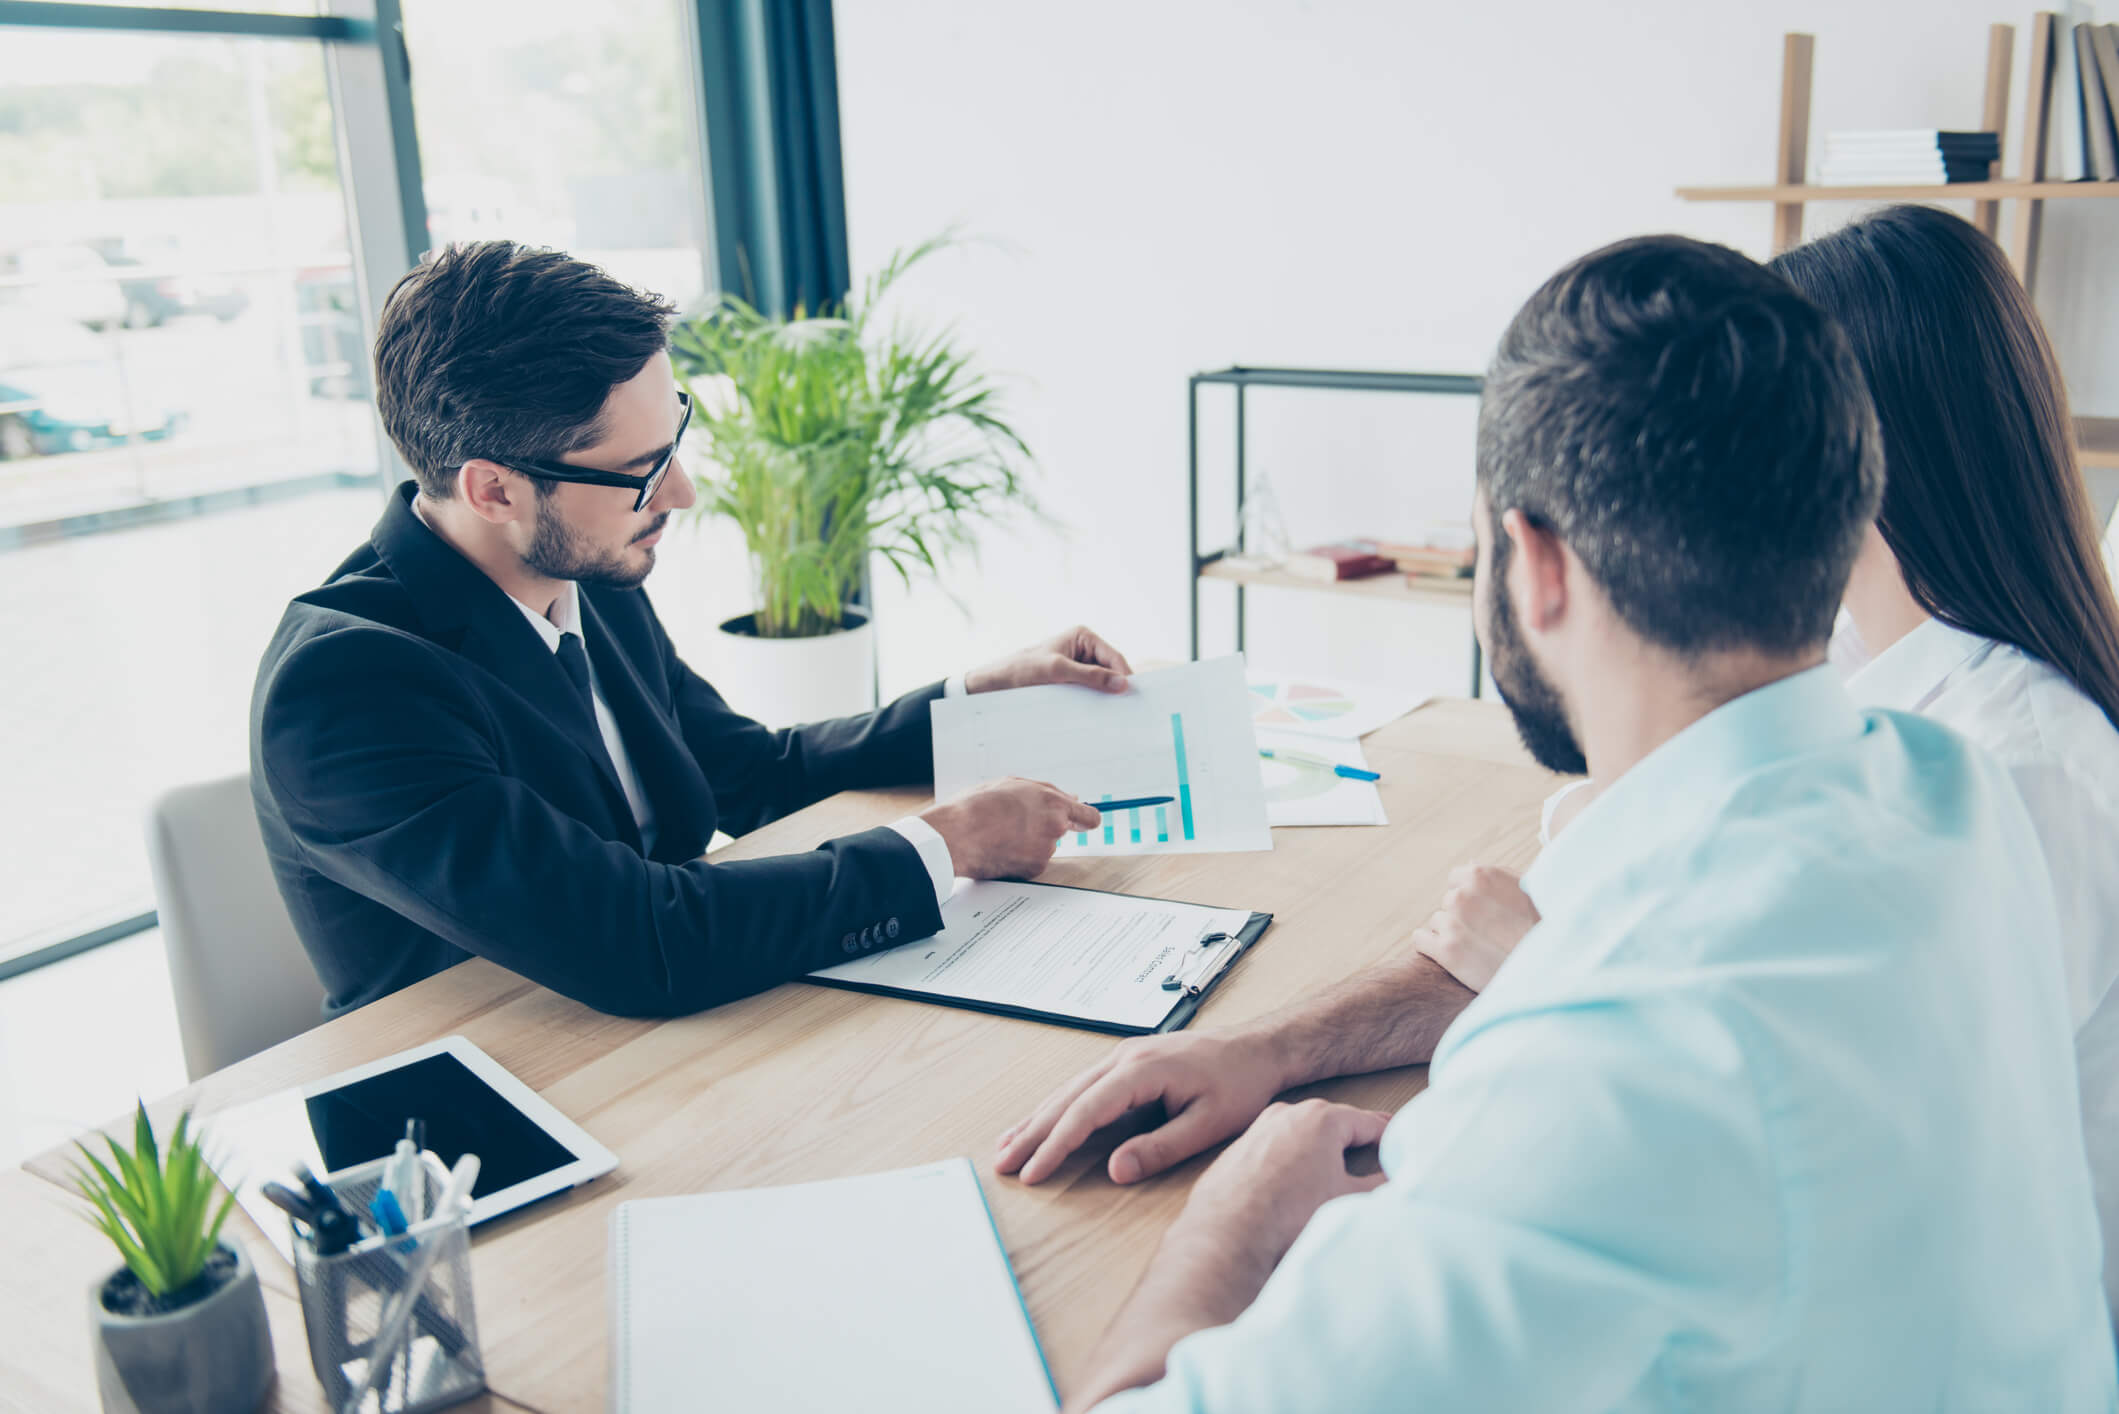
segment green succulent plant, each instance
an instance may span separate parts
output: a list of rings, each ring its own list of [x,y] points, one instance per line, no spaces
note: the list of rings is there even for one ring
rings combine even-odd
[[[730,517],[744,534],[756,581],[755,631],[762,637],[811,637],[836,630],[874,554],[908,583],[914,569],[932,572],[949,553],[970,546],[972,523],[1014,510],[1035,511],[1022,479],[1031,454],[999,408],[996,388],[949,333],[921,335],[881,325],[877,311],[886,294],[907,271],[953,241],[945,235],[898,253],[843,306],[814,316],[773,317],[730,295],[673,330],[670,351],[713,466],[696,476],[702,512]],[[726,380],[714,390],[694,386],[706,377]]]
[[[84,1216],[114,1244],[127,1268],[156,1299],[164,1298],[196,1281],[203,1272],[234,1201],[207,1160],[200,1137],[190,1132],[190,1111],[180,1115],[166,1145],[159,1148],[143,1102],[137,1106],[133,1147],[129,1150],[109,1137],[110,1162],[106,1163],[82,1143],[75,1143],[86,1163],[75,1163],[75,1183],[93,1210]]]

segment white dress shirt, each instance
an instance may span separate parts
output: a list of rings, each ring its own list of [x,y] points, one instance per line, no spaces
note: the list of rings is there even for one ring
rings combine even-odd
[[[1985,639],[1931,618],[1848,677],[1848,691],[1860,704],[1918,713],[1948,725],[1995,757],[2008,771],[2031,816],[2051,875],[2061,927],[2062,965],[2075,1037],[2086,1144],[2103,1231],[2105,1288],[2115,1311],[2119,1311],[2119,991],[2113,984],[2119,977],[2119,733],[2097,705],[2056,668],[2012,645]],[[1996,938],[1996,947],[2015,946],[2015,938]]]
[[[643,853],[651,853],[656,839],[654,810],[627,754],[618,725],[603,696],[591,658],[590,673],[594,711],[600,732],[641,836]],[[889,826],[914,846],[934,888],[938,904],[946,904],[953,892],[955,878],[952,859],[945,840],[928,823],[917,817],[904,817]],[[578,585],[567,581],[552,606],[550,617],[509,596],[556,655],[565,632],[580,634],[586,651],[585,626],[580,617]],[[965,689],[962,674],[945,683],[945,695],[962,695]]]

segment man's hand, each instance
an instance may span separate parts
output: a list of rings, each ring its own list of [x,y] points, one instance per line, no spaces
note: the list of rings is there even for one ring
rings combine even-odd
[[[1126,692],[1132,669],[1123,655],[1086,627],[1076,627],[1028,650],[965,674],[965,691],[970,694],[1057,683],[1074,683],[1113,693]]]
[[[1380,1187],[1387,1179],[1381,1172],[1357,1177],[1347,1169],[1348,1150],[1378,1143],[1392,1116],[1313,1098],[1295,1104],[1275,1103],[1200,1176],[1176,1225],[1211,1245],[1251,1256],[1259,1287],[1320,1207],[1335,1198]]]
[[[1483,990],[1522,938],[1540,921],[1540,913],[1520,887],[1518,875],[1492,866],[1468,865],[1454,870],[1441,908],[1410,938],[1415,948],[1449,971],[1457,981],[1476,992]]]
[[[920,817],[943,837],[957,875],[976,879],[1036,877],[1050,860],[1058,839],[1068,832],[1098,828],[1103,817],[1093,808],[1049,784],[1012,777],[982,784],[948,802],[929,807]]]
[[[1288,1085],[1277,1057],[1262,1037],[1178,1034],[1130,1039],[1120,1043],[1108,1057],[1056,1090],[1033,1114],[1001,1137],[995,1169],[1004,1174],[1016,1172],[1031,1185],[1049,1177],[1092,1133],[1145,1106],[1161,1103],[1167,1118],[1159,1127],[1127,1140],[1111,1154],[1107,1168],[1113,1182],[1125,1185],[1156,1174],[1244,1130]]]

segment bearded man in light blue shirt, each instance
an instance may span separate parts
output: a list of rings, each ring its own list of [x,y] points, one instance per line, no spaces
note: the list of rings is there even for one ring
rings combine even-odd
[[[1544,764],[1610,783],[1526,879],[1546,919],[1435,1046],[1429,1088],[1395,1118],[1315,1101],[1269,1109],[1203,1176],[1069,1406],[1124,1411],[1400,1410],[2114,1410],[2119,1399],[2082,1141],[2051,891],[2029,819],[2001,769],[1933,722],[1852,706],[1822,656],[1846,576],[1881,489],[1878,435],[1857,368],[1838,329],[1781,279],[1727,249],[1664,236],[1620,243],[1549,280],[1505,333],[1487,383],[1478,448],[1478,631],[1527,747]],[[1154,1092],[1172,1111],[1162,1139],[1111,1160],[1126,1179],[1220,1138],[1235,1092],[1419,1058],[1421,1021],[1375,990],[1330,993],[1247,1035],[1133,1048],[1004,1138],[1002,1165],[1041,1179],[1097,1118]],[[1171,1057],[1209,1058],[1235,1078],[1188,1087]],[[1387,1179],[1350,1174],[1345,1151],[1378,1141]]]

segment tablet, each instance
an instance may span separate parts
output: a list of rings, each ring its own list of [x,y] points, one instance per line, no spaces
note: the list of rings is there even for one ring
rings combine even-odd
[[[209,1150],[234,1182],[238,1201],[291,1263],[292,1251],[288,1217],[263,1199],[258,1186],[269,1179],[284,1182],[298,1162],[322,1176],[390,1155],[412,1117],[424,1122],[427,1148],[450,1168],[464,1152],[481,1158],[468,1221],[476,1224],[608,1173],[618,1165],[616,1157],[475,1045],[460,1036],[451,1036],[206,1119]]]

